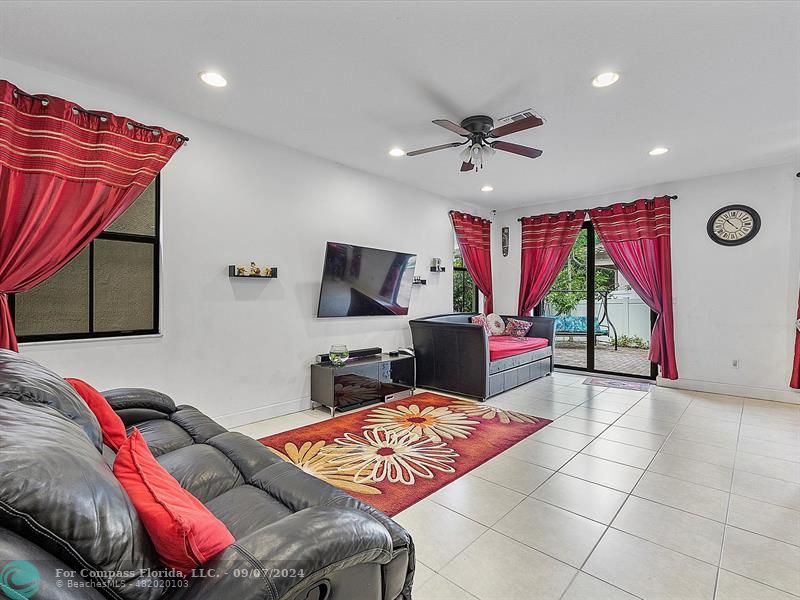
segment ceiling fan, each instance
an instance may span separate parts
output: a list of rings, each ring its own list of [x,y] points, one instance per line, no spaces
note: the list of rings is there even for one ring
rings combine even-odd
[[[492,156],[496,150],[513,153],[530,158],[536,158],[543,154],[541,150],[500,140],[496,141],[490,140],[542,125],[542,119],[529,111],[510,116],[510,123],[494,128],[494,122],[491,117],[483,115],[470,116],[461,121],[460,125],[446,119],[432,120],[433,123],[460,135],[468,139],[463,141],[444,144],[413,151],[407,152],[407,156],[414,156],[444,149],[468,145],[461,153],[462,163],[460,171],[465,172],[481,169],[488,158]]]

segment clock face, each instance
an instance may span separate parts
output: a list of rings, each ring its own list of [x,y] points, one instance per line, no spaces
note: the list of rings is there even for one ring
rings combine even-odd
[[[732,246],[742,244],[755,237],[760,228],[760,217],[754,209],[743,205],[730,205],[715,212],[708,221],[707,231],[712,240],[722,245]]]

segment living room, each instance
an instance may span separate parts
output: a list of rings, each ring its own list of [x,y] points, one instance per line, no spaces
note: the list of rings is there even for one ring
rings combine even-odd
[[[36,568],[35,589],[0,583],[8,598],[246,598],[386,600],[513,599],[784,599],[800,597],[800,343],[797,329],[800,270],[800,5],[796,2],[442,2],[96,3],[4,2],[0,7],[0,79],[5,85],[0,132],[0,216],[0,282],[0,297],[9,296],[0,336],[8,352],[0,363],[0,462],[11,483],[0,484],[0,568],[23,562]],[[60,478],[89,471],[116,493],[128,489],[108,444],[89,450],[122,419],[121,446],[143,439],[174,485],[209,509],[202,516],[237,540],[184,574],[146,579],[161,591],[140,592],[136,576],[103,588],[117,575],[57,576],[53,568],[116,572],[125,564],[120,555],[147,546],[133,567],[170,566],[135,494],[118,498],[136,535],[104,556],[85,539],[104,539],[100,506],[91,525],[70,527],[81,492]],[[371,251],[393,265],[376,275],[384,285],[368,297],[388,313],[353,303],[336,317],[322,312],[327,281],[350,281],[369,271]],[[99,178],[93,151],[107,155],[109,127],[125,142],[108,154],[125,157],[126,186]],[[89,214],[89,184],[132,192],[110,212]],[[244,569],[246,555],[275,577],[204,577],[203,566]],[[44,199],[83,228],[43,230]],[[62,377],[83,379],[93,390],[112,390],[99,407],[61,381]],[[41,150],[66,130],[45,124],[60,110],[78,140]],[[408,469],[387,459],[389,441],[416,448]],[[76,183],[71,199],[37,183],[37,176]],[[634,238],[616,239],[610,229],[635,210]],[[86,442],[85,453],[62,456],[44,438],[53,429],[61,448]],[[651,269],[641,268],[618,248],[634,239]],[[162,170],[133,163],[166,146]],[[377,462],[354,463],[364,445],[380,446]],[[496,349],[521,340],[539,342],[501,357]],[[341,366],[332,349],[342,345],[351,355]],[[339,382],[328,394],[315,372]],[[551,235],[547,225],[573,224]],[[309,577],[280,573],[302,567]]]

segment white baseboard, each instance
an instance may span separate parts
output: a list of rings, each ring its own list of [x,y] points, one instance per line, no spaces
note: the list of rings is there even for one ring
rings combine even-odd
[[[253,409],[211,417],[224,427],[229,429],[268,419],[302,411],[311,408],[310,398],[307,397],[261,407]]]
[[[752,387],[699,380],[682,379],[674,380],[663,379],[659,376],[656,382],[658,386],[677,389],[681,389],[726,395],[790,403],[795,404],[800,404],[800,392],[789,390],[780,390],[769,388]]]

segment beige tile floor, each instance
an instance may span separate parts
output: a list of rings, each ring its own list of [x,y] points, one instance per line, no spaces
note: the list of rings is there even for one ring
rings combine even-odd
[[[800,406],[660,388],[647,393],[584,385],[582,376],[557,373],[489,400],[500,407],[554,419],[553,423],[395,517],[413,534],[417,547],[418,567],[414,600],[788,600],[800,598]],[[259,437],[323,420],[328,414],[318,410],[298,413],[237,428],[245,434]]]

